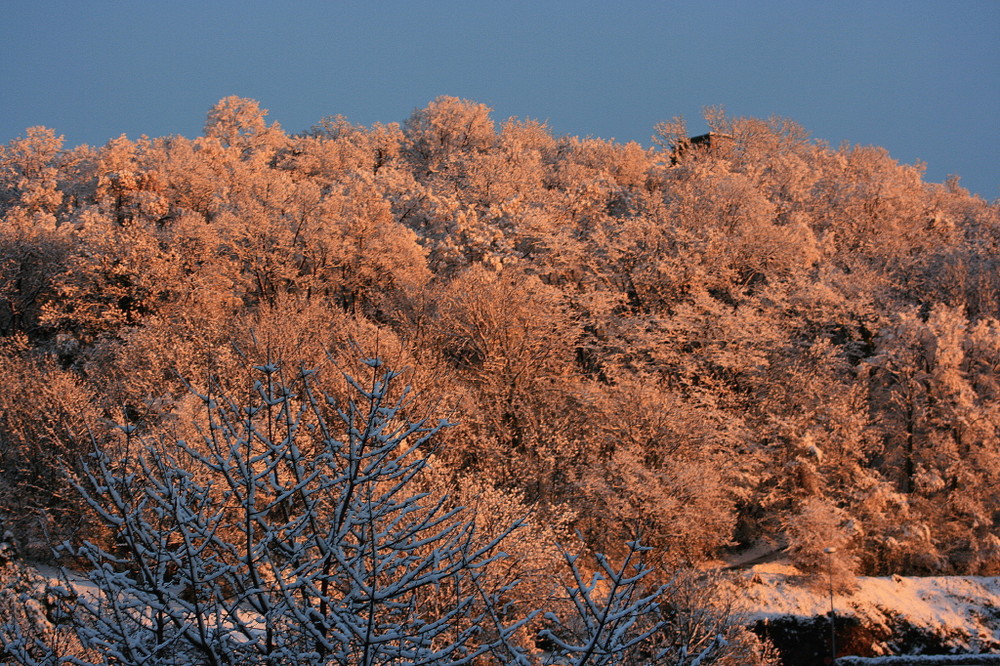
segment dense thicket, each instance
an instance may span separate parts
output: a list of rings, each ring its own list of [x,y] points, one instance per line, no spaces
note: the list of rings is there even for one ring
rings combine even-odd
[[[335,116],[298,135],[287,135],[251,100],[230,97],[210,109],[203,136],[111,140],[106,146],[65,149],[55,131],[36,127],[0,149],[0,500],[4,522],[31,556],[47,554],[49,542],[74,534],[100,538],[100,529],[74,498],[61,470],[95,445],[122,446],[119,425],[130,424],[151,436],[191,434],[199,411],[184,382],[245,390],[250,364],[354,370],[361,355],[380,355],[394,367],[408,367],[418,407],[460,423],[444,433],[433,465],[436,483],[471,502],[483,497],[515,516],[521,506],[563,535],[578,530],[591,548],[612,554],[640,529],[662,564],[694,563],[765,540],[788,547],[803,568],[825,563],[823,548],[837,546],[840,568],[870,573],[1000,573],[997,490],[1000,485],[1000,209],[957,185],[925,183],[919,166],[899,165],[881,148],[823,145],[790,121],[734,118],[711,112],[712,142],[690,145],[678,120],[657,126],[657,148],[553,135],[543,123],[511,119],[497,125],[484,105],[442,96],[400,124],[359,127]]]

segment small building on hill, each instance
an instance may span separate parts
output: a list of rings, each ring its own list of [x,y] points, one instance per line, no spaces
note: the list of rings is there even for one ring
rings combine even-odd
[[[712,132],[687,138],[677,142],[674,147],[671,161],[673,165],[681,162],[686,154],[693,150],[703,150],[710,151],[720,157],[726,157],[732,150],[735,144],[734,138],[731,134]]]

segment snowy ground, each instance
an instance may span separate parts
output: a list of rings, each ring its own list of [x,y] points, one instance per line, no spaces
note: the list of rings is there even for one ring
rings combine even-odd
[[[906,633],[935,637],[952,652],[992,652],[1000,650],[1000,578],[992,577],[859,577],[857,589],[852,594],[834,594],[833,603],[837,616],[856,618],[872,635],[871,645],[863,651],[870,655],[897,654],[898,644]],[[774,562],[756,565],[745,571],[740,586],[740,604],[751,621],[792,617],[803,618],[827,617],[830,610],[829,590],[819,581],[811,582],[787,565]],[[855,663],[902,663],[884,661]]]
[[[1000,655],[981,654],[983,655],[927,655],[905,656],[889,656],[868,658],[852,657],[843,657],[837,660],[837,666],[909,666],[932,665],[942,666],[946,665],[959,666],[989,666],[1000,663]]]

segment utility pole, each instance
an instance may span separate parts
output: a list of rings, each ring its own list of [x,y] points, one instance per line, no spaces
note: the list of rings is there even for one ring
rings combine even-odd
[[[828,573],[829,587],[830,609],[830,646],[831,652],[830,663],[835,665],[837,657],[836,652],[835,615],[834,599],[833,576],[833,556],[838,550],[833,547],[828,547],[823,550],[828,555]]]

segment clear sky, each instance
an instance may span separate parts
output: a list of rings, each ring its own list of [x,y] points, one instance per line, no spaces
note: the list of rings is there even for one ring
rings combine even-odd
[[[693,132],[703,131],[701,112],[704,106],[721,105],[732,115],[789,117],[834,146],[844,142],[884,146],[900,162],[926,161],[928,181],[959,174],[965,186],[991,200],[1000,197],[1000,0],[795,0],[691,1],[316,0],[257,2],[226,0],[3,0],[0,9],[0,143],[21,135],[28,126],[45,125],[65,135],[67,145],[100,145],[116,135],[199,135],[209,106],[230,94],[257,99],[289,133],[305,130],[325,116],[343,114],[356,124],[399,121],[440,94],[454,95],[491,105],[497,120],[515,116],[546,120],[555,133],[635,140],[649,146],[654,124],[682,114]]]

